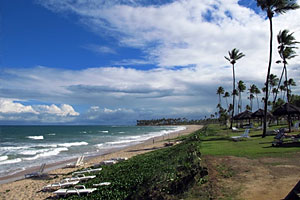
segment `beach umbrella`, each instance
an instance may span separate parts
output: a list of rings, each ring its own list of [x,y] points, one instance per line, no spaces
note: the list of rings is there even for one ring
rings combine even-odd
[[[252,118],[263,118],[264,116],[264,110],[263,109],[259,109],[252,114]],[[271,118],[274,116],[269,112],[267,112],[267,117]]]
[[[286,104],[280,106],[273,111],[273,115],[278,116],[283,116],[287,115],[288,117],[289,132],[291,132],[291,115],[300,115],[300,108],[290,103],[286,103]]]
[[[262,125],[262,120],[264,116],[264,110],[263,109],[259,109],[252,114],[252,118],[260,118],[261,119],[261,123]],[[273,115],[269,112],[267,112],[267,118],[273,118]]]
[[[247,110],[243,112],[238,114],[239,115],[236,115],[232,118],[235,120],[242,120],[251,119],[252,117],[252,112],[251,112]]]
[[[249,120],[249,124],[250,124],[250,120],[252,117],[251,116],[252,114],[253,113],[247,110],[243,112],[238,114],[239,115],[236,115],[232,118],[235,120]]]
[[[273,115],[277,116],[290,115],[299,115],[300,113],[300,108],[290,103],[286,103],[286,104],[280,106],[273,111]]]

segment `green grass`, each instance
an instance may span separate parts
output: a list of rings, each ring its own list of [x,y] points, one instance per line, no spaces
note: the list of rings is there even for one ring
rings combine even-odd
[[[104,166],[102,171],[97,174],[97,178],[89,181],[85,184],[89,189],[93,183],[108,182],[112,184],[108,186],[103,186],[94,193],[86,197],[71,196],[67,199],[143,199],[196,199],[200,197],[203,199],[211,199],[209,190],[213,190],[213,186],[206,191],[205,186],[209,181],[209,175],[205,176],[207,172],[202,166],[200,155],[227,156],[234,156],[245,157],[254,159],[259,157],[272,156],[289,156],[296,152],[300,152],[299,146],[279,147],[272,147],[272,143],[274,136],[261,137],[261,131],[250,130],[250,138],[235,142],[230,137],[234,135],[240,135],[245,131],[234,132],[218,125],[208,125],[202,129],[188,136],[180,137],[183,142],[177,145],[170,147],[161,149],[134,157],[126,161],[110,166]],[[234,172],[230,167],[223,165],[219,165],[216,170],[225,178],[229,178],[234,176]],[[222,199],[234,199],[238,191],[228,191],[223,191]],[[279,127],[273,126],[271,130]]]
[[[191,136],[189,137],[185,137],[183,142],[177,145],[136,156],[126,161],[110,166],[104,166],[102,171],[98,173],[96,178],[86,183],[86,187],[91,188],[93,183],[107,182],[111,182],[111,185],[102,187],[92,194],[86,197],[71,196],[67,199],[107,199],[111,200],[116,199],[175,199],[187,190],[199,179],[206,175],[206,169],[201,168],[199,141],[197,137]]]
[[[230,136],[239,135],[243,134],[244,129],[239,132],[233,132],[229,130],[225,130],[217,125],[209,125],[206,128],[198,132],[199,136],[201,140],[201,153],[204,155],[229,156],[235,156],[252,158],[256,158],[264,156],[287,156],[289,153],[300,152],[299,145],[296,144],[285,147],[272,147],[272,142],[274,139],[274,135],[267,136],[264,138],[261,137],[262,131],[260,130],[250,130],[250,138],[241,140],[236,142],[230,139]],[[279,127],[275,126],[270,129],[273,130]]]

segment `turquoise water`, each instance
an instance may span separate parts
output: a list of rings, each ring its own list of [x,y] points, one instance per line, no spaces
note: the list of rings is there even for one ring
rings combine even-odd
[[[43,163],[51,163],[73,158],[83,155],[89,156],[103,154],[117,148],[122,148],[139,143],[152,137],[164,135],[176,131],[186,129],[183,127],[150,127],[128,126],[0,126],[0,176],[11,174],[21,171],[33,166],[37,166]]]

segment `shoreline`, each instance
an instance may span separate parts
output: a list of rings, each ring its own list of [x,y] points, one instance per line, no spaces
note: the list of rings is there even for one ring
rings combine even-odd
[[[17,171],[10,172],[5,175],[0,176],[0,185],[3,184],[8,183],[19,180],[24,179],[24,175],[27,174],[38,171],[42,163],[42,161],[39,165],[31,166],[27,168],[21,169],[15,170]],[[80,155],[84,156],[84,162],[86,162],[91,159],[108,154],[109,154],[128,148],[132,146],[138,145],[148,141],[149,140],[153,141],[153,138],[143,140],[139,142],[133,142],[131,145],[130,142],[127,146],[121,147],[111,147],[113,148],[103,150],[96,153],[94,152],[91,154],[85,154],[84,152]],[[67,164],[76,162],[78,157],[67,158],[67,156],[64,160],[60,160],[51,162],[46,164],[44,172],[47,173],[56,169],[62,168],[66,166]],[[165,138],[167,135],[179,132],[185,130],[178,130],[164,135],[160,135]],[[174,125],[174,127],[186,127],[189,125],[183,126],[185,125]],[[155,138],[159,138],[161,136],[156,136]]]
[[[1,187],[0,192],[0,198],[7,199],[44,199],[52,195],[50,193],[44,192],[40,192],[43,186],[52,183],[60,181],[66,174],[84,167],[85,168],[89,167],[108,159],[119,157],[125,157],[130,158],[134,156],[155,150],[163,147],[166,140],[175,138],[179,136],[190,134],[203,127],[200,125],[182,125],[187,128],[184,130],[173,132],[166,135],[154,137],[144,141],[142,143],[122,148],[112,150],[103,154],[87,157],[84,162],[84,166],[79,167],[75,168],[62,168],[68,163],[76,161],[76,159],[71,159],[51,164],[49,164],[45,170],[45,172],[48,172],[50,176],[54,176],[54,178],[50,180],[44,179],[24,179],[24,174],[28,173],[33,172],[39,169],[39,166],[15,174],[0,178],[0,183]],[[20,180],[17,178],[22,178]]]

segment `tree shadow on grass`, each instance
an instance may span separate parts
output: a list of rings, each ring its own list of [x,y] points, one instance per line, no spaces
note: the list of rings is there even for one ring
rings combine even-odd
[[[220,141],[225,140],[223,141],[227,140],[225,141],[231,141],[231,139],[227,137],[223,137],[219,138],[215,138],[205,139],[201,139],[202,143],[204,140],[205,142],[208,141]]]
[[[266,147],[262,147],[265,148],[287,148],[300,147],[300,142],[286,142],[282,144],[277,146],[271,146],[273,145]]]

